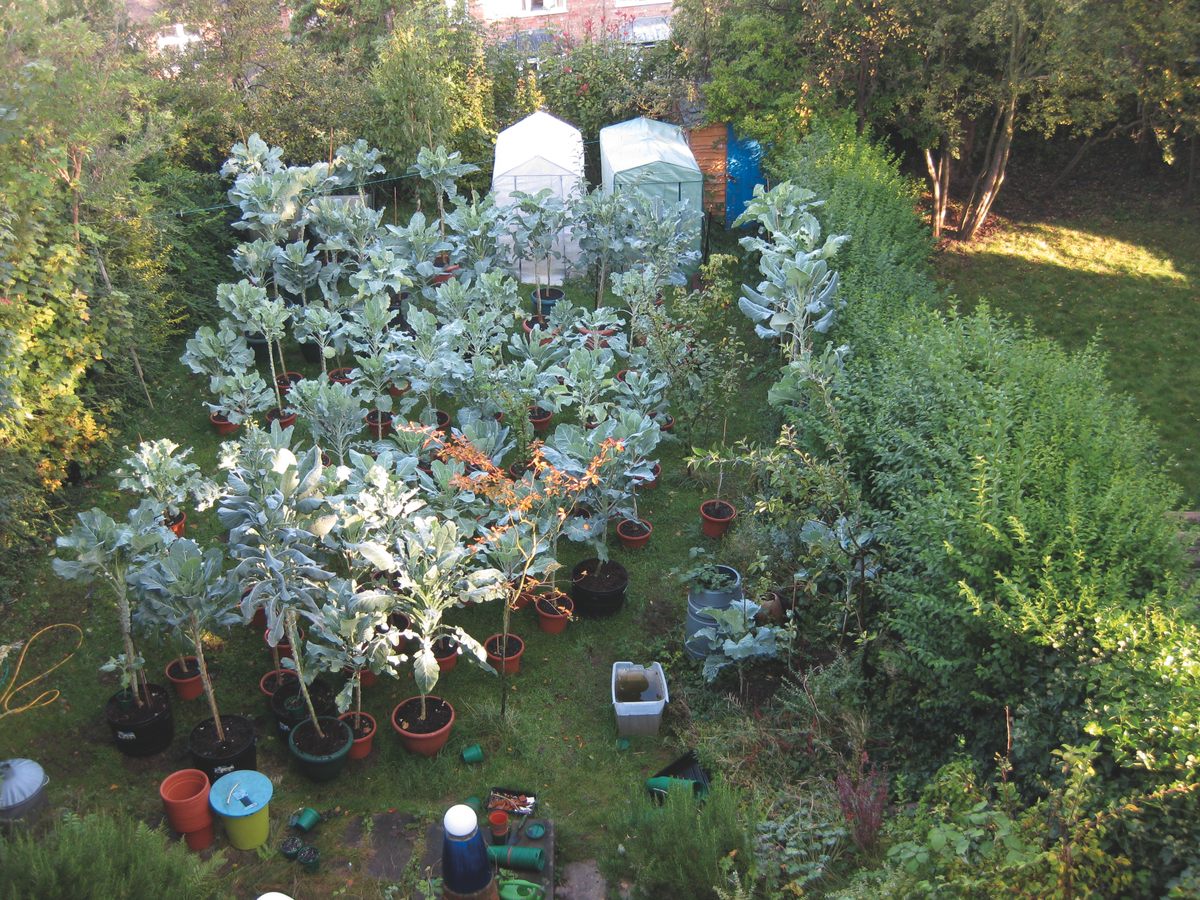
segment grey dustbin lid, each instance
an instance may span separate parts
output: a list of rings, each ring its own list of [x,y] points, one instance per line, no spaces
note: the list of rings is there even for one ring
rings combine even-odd
[[[0,761],[0,819],[23,813],[31,800],[35,799],[43,790],[48,780],[42,767],[37,763],[28,759],[19,758]]]

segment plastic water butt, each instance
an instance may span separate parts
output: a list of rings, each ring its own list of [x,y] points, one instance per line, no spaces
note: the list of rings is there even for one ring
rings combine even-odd
[[[223,776],[212,785],[209,798],[213,810],[223,821],[228,838],[233,847],[242,850],[252,850],[266,843],[269,835],[269,803],[273,794],[273,785],[266,775],[256,771],[238,770]]]

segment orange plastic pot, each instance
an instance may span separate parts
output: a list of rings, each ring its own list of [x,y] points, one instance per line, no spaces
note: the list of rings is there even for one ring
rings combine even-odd
[[[352,711],[340,715],[339,719],[347,724],[352,730],[355,736],[348,755],[349,759],[362,759],[369,755],[372,749],[374,736],[377,730],[376,721],[369,713],[357,713]],[[370,732],[361,738],[355,728],[356,721],[360,718],[369,722]]]
[[[165,667],[166,678],[171,682],[180,700],[190,700],[195,699],[203,693],[203,685],[199,670],[197,657],[192,656],[183,657],[184,662],[190,662],[195,669],[196,674],[190,676],[185,674],[178,675],[172,674],[173,670],[178,671],[180,659],[175,659]]]
[[[412,702],[419,704],[421,697],[411,697],[397,705],[393,710],[391,720],[394,730],[400,735],[402,743],[406,750],[415,754],[430,757],[434,756],[447,742],[456,717],[453,706],[442,698],[429,694],[425,699],[427,704],[432,701],[441,701],[450,711],[449,721],[438,730],[427,733],[420,733],[409,730],[402,726],[400,718],[401,710]]]
[[[159,792],[167,815],[168,822],[173,830],[186,835],[209,828],[209,841],[211,841],[212,814],[208,803],[210,786],[208,775],[199,769],[183,769],[168,775],[160,784]]]
[[[503,674],[518,674],[520,670],[520,662],[526,647],[522,638],[510,632],[507,637],[506,653],[503,657],[493,651],[493,647],[499,647],[501,641],[505,639],[503,634],[494,634],[485,641],[484,645],[489,663],[499,672]],[[512,642],[519,644],[519,649],[512,651]]]

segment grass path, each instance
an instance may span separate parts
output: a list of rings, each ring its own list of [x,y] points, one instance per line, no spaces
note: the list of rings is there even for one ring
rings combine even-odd
[[[1200,214],[1172,200],[1107,192],[1073,199],[1076,205],[1062,214],[1024,215],[998,220],[993,232],[967,246],[953,246],[936,255],[937,272],[967,309],[984,300],[1041,333],[1057,338],[1068,348],[1081,348],[1094,338],[1108,356],[1108,371],[1117,390],[1132,395],[1158,430],[1163,450],[1172,458],[1170,471],[1184,490],[1183,503],[1189,508],[1200,506]]]

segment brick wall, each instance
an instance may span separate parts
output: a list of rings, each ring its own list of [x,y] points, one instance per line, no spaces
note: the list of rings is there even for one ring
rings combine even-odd
[[[543,29],[580,37],[588,33],[617,32],[632,19],[651,16],[669,16],[673,6],[672,1],[643,3],[632,0],[557,0],[560,8],[540,14],[522,11],[522,0],[470,0],[471,13],[478,18],[493,25],[497,34],[501,36],[517,32]],[[548,5],[553,0],[544,0]]]

